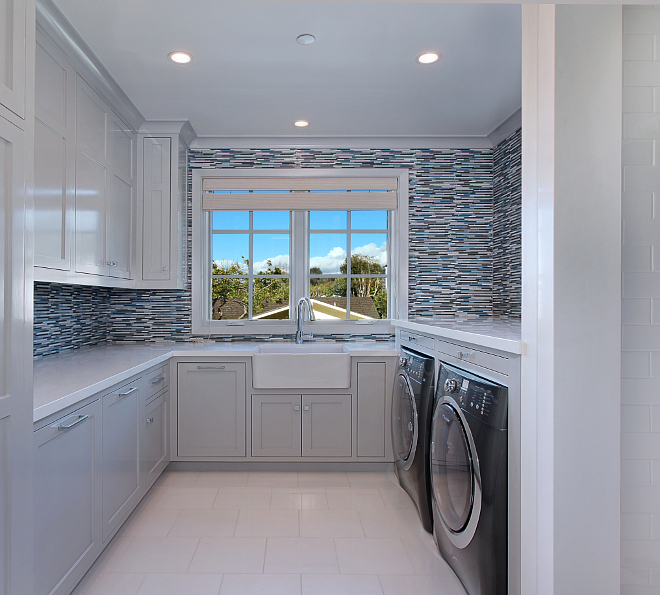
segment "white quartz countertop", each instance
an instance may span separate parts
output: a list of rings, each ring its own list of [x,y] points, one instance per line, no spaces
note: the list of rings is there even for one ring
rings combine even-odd
[[[126,380],[173,357],[212,357],[217,356],[250,357],[262,342],[222,342],[192,343],[143,344],[105,344],[78,349],[36,359],[34,363],[34,423],[41,420],[91,396]],[[353,356],[396,356],[394,342],[340,342]]]
[[[391,322],[396,327],[419,332],[436,337],[459,341],[478,346],[494,349],[513,354],[523,354],[523,343],[521,339],[521,331],[520,320],[511,320],[494,318],[460,319],[453,317],[420,317],[412,320],[395,320]]]

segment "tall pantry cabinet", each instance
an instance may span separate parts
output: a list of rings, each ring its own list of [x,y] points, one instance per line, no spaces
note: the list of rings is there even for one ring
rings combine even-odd
[[[32,176],[34,125],[34,42],[35,5],[33,0],[0,0],[0,37],[2,51],[0,63],[0,200],[0,336],[0,595],[20,595],[32,592],[31,544],[32,526],[32,463],[31,459],[32,431],[32,281]]]

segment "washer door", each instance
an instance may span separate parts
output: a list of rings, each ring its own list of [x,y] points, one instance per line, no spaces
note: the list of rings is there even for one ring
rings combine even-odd
[[[434,412],[431,436],[431,476],[433,505],[442,522],[443,529],[453,544],[462,549],[469,544],[476,530],[481,508],[481,486],[479,464],[472,435],[464,415],[457,403],[450,397],[443,397],[437,404]]]
[[[393,438],[395,453],[400,461],[400,465],[405,471],[411,466],[414,459],[418,436],[418,416],[414,394],[409,378],[405,373],[399,372],[395,384],[392,409],[392,418]]]

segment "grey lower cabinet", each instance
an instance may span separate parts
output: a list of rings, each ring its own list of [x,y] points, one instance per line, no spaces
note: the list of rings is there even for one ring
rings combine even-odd
[[[352,399],[350,394],[324,394],[282,395],[252,394],[251,432],[252,438],[252,456],[257,457],[350,457],[352,453]]]
[[[99,399],[34,432],[36,450],[34,495],[35,501],[35,554],[34,595],[68,594],[85,573],[102,548],[102,531],[101,516],[102,404]]]
[[[143,463],[144,489],[148,490],[165,468],[169,461],[168,436],[168,411],[169,391],[165,391],[157,397],[146,403],[142,417],[142,429]]]
[[[245,403],[246,397],[246,363],[179,363],[177,370],[177,449],[179,457],[244,457],[246,453],[245,435],[246,425]]]
[[[107,539],[129,514],[142,497],[140,471],[139,425],[140,413],[140,381],[135,381],[103,397],[103,488],[102,492],[103,512],[103,541]]]

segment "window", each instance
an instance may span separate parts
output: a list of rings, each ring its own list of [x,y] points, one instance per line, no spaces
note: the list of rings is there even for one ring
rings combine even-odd
[[[406,299],[402,275],[407,276],[407,265],[401,263],[401,245],[408,242],[401,230],[407,231],[407,208],[399,209],[402,182],[407,188],[407,176],[399,170],[354,170],[348,177],[345,170],[312,176],[304,170],[267,172],[232,170],[228,172],[193,171],[193,330],[195,334],[293,333],[295,329],[295,306],[301,296],[309,296],[312,300],[317,319],[312,330],[316,333],[365,333],[357,324],[388,325]]]

